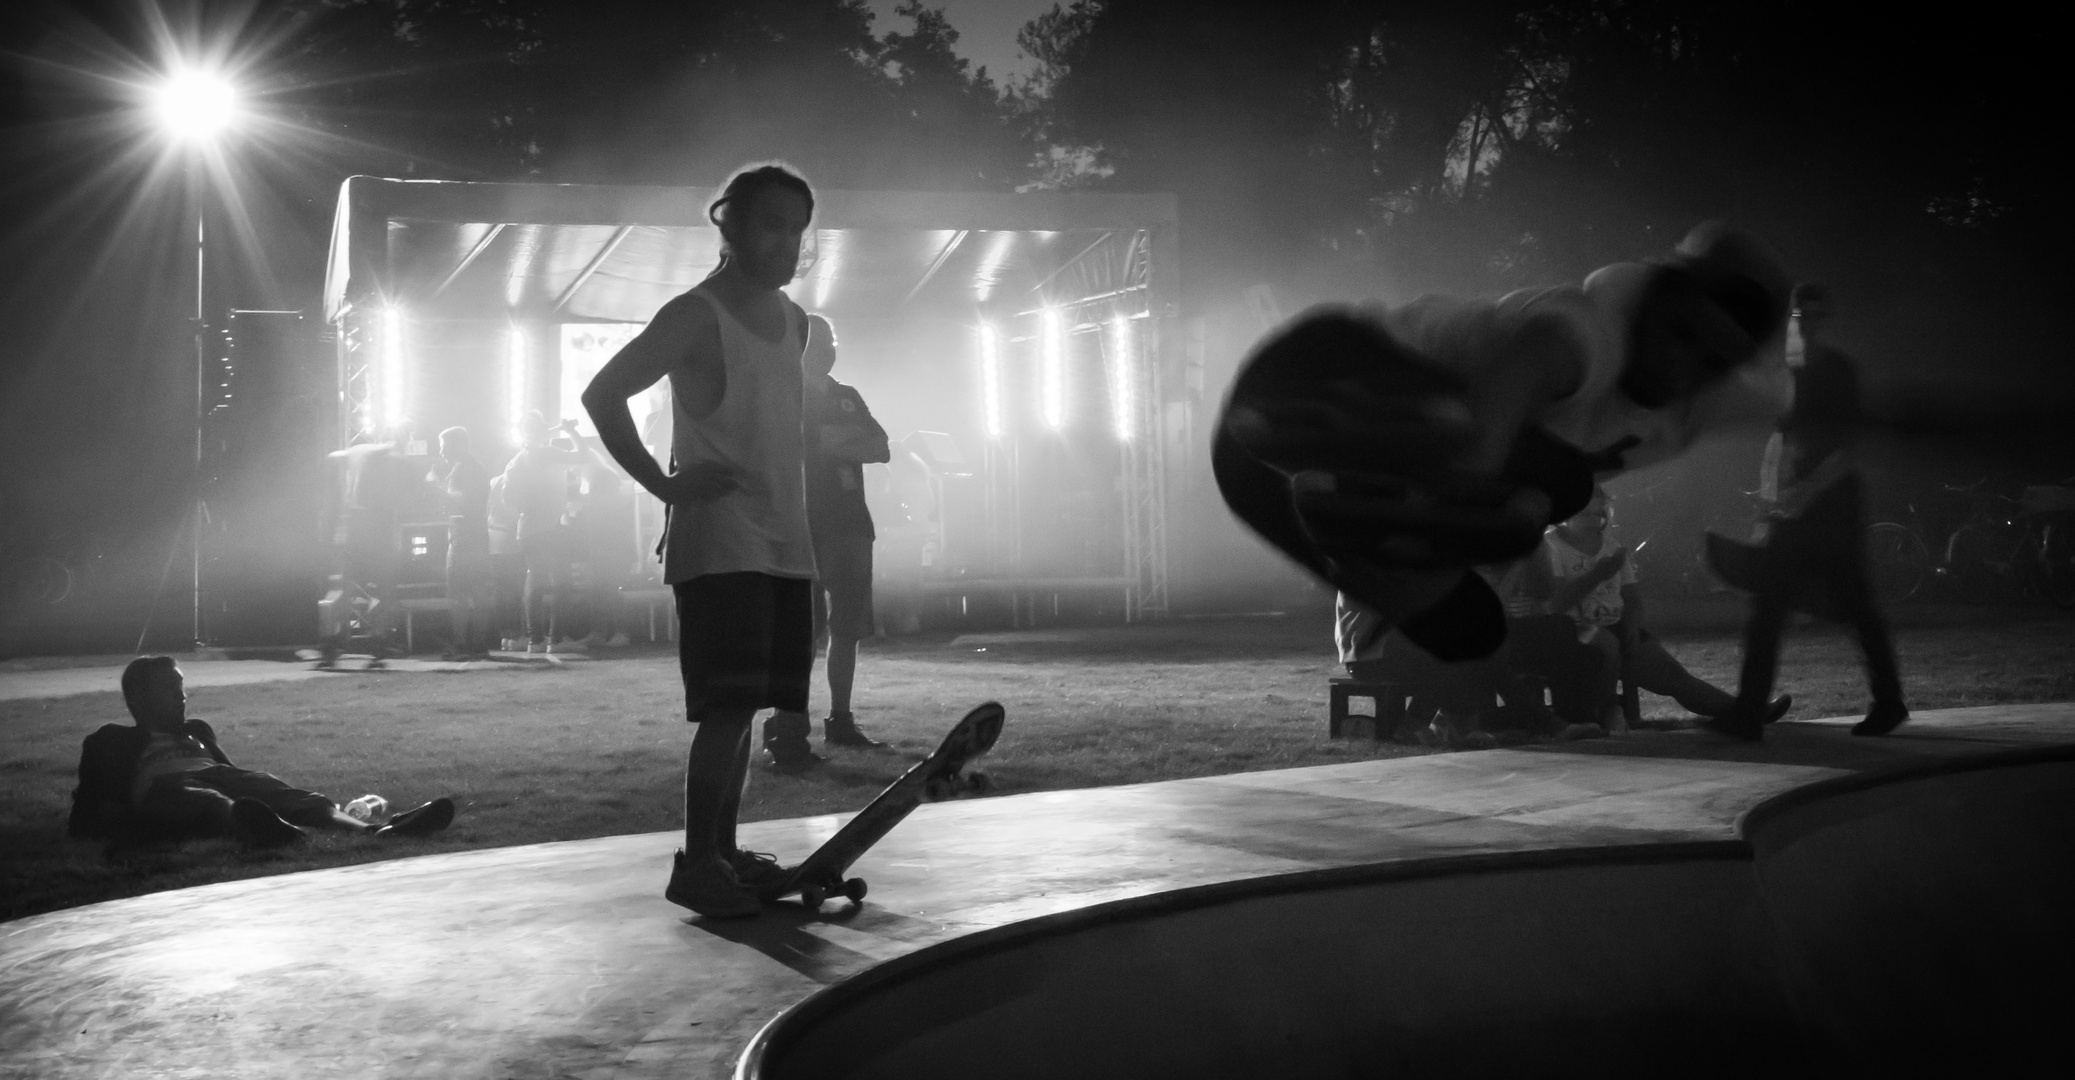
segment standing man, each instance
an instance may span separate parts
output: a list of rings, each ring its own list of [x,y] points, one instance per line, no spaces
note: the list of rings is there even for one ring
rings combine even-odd
[[[828,640],[826,675],[830,693],[830,712],[824,723],[824,742],[829,745],[872,749],[883,745],[860,730],[850,709],[859,641],[874,634],[873,596],[873,547],[877,535],[864,496],[862,465],[890,461],[890,448],[886,433],[871,415],[859,391],[830,377],[837,358],[837,344],[831,324],[819,314],[808,316],[809,339],[804,360],[807,395],[807,499],[818,578],[815,583],[815,641]]]
[[[517,513],[517,541],[525,563],[524,611],[528,653],[553,654],[559,614],[569,592],[573,546],[564,518],[567,505],[568,470],[589,460],[581,450],[556,448],[548,442],[553,431],[541,411],[529,410],[521,420],[522,446],[503,471],[503,495],[507,505]],[[564,431],[574,426],[565,422]]]
[[[491,477],[471,452],[468,429],[456,426],[439,433],[439,460],[427,478],[442,498],[449,525],[446,567],[446,594],[451,606],[453,640],[448,659],[487,659],[494,620],[491,580],[488,511]]]
[[[1858,736],[1886,735],[1908,719],[1891,633],[1874,593],[1867,561],[1864,498],[1856,454],[1865,426],[1857,367],[1848,355],[1821,342],[1820,330],[1830,313],[1829,295],[1820,285],[1802,284],[1793,293],[1802,346],[1802,364],[1795,370],[1793,407],[1781,424],[1783,477],[1762,548],[1711,535],[1707,539],[1710,564],[1727,583],[1751,593],[1739,690],[1734,708],[1708,724],[1721,733],[1753,741],[1762,738],[1765,698],[1772,690],[1786,620],[1797,609],[1852,626],[1858,638],[1873,700],[1866,715],[1851,731]]]
[[[769,164],[739,171],[708,210],[722,238],[722,264],[700,285],[665,304],[640,335],[611,359],[588,386],[582,399],[606,449],[629,476],[669,507],[664,548],[665,579],[673,587],[680,625],[679,646],[688,720],[698,725],[687,759],[685,848],[677,855],[665,898],[706,916],[753,916],[760,905],[752,888],[780,870],[774,859],[739,849],[734,829],[750,761],[752,720],[764,707],[778,710],[766,726],[766,744],[781,769],[813,765],[806,710],[813,657],[811,591],[815,568],[805,493],[804,383],[802,357],[808,332],[805,313],[779,290],[794,277],[815,201],[807,181],[783,165]],[[672,471],[666,473],[643,446],[626,400],[668,377],[673,406]]]
[[[354,590],[368,598],[362,628],[378,656],[387,652],[386,634],[394,624],[393,592],[398,574],[397,510],[403,493],[402,472],[404,464],[395,449],[402,433],[381,434],[371,430],[360,433],[349,447],[326,455],[340,465],[333,539],[337,556],[335,586],[321,604],[325,637],[323,666],[329,666],[348,643]]]

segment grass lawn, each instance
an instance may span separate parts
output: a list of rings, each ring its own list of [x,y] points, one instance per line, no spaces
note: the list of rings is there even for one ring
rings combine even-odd
[[[344,674],[310,681],[190,689],[192,713],[211,721],[231,759],[343,800],[374,791],[400,808],[445,793],[461,804],[456,826],[436,839],[390,843],[330,834],[292,853],[246,853],[227,840],[105,858],[100,844],[67,841],[63,832],[81,739],[103,722],[128,722],[110,667],[107,693],[0,703],[0,919],[200,883],[424,853],[680,828],[683,757],[688,744],[673,653],[646,652],[559,666],[503,665],[496,671]],[[833,751],[828,765],[802,778],[756,773],[744,803],[744,821],[853,811],[929,747],[967,706],[993,697],[1009,708],[1003,741],[983,765],[1001,794],[1129,783],[1436,752],[1422,748],[1324,738],[1330,631],[1311,618],[1252,618],[867,642],[859,667],[859,721],[894,751]],[[1906,625],[1897,631],[1905,681],[1915,709],[2075,699],[2075,621],[2030,614],[1993,624]],[[1796,717],[1859,713],[1866,693],[1850,637],[1816,626],[1790,635],[1780,685],[1797,696]],[[1738,648],[1733,633],[1666,633],[1671,650],[1704,679],[1733,686]],[[1682,716],[1670,700],[1645,696],[1646,717]]]

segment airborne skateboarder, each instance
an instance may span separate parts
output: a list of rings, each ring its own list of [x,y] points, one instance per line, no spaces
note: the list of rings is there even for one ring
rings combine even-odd
[[[807,181],[780,164],[739,171],[708,210],[722,237],[722,263],[703,283],[665,304],[641,334],[607,362],[581,398],[606,449],[631,477],[670,508],[664,547],[665,577],[675,592],[688,720],[698,725],[687,760],[685,838],[664,896],[704,916],[748,916],[760,910],[755,887],[783,872],[772,858],[739,849],[734,829],[750,761],[752,720],[761,708],[777,710],[766,726],[766,744],[779,768],[805,768],[818,760],[807,744],[809,681],[813,662],[811,585],[816,573],[804,491],[803,370],[807,315],[779,290],[794,277],[815,201]],[[626,401],[666,376],[672,382],[674,471],[666,473],[643,446]]]

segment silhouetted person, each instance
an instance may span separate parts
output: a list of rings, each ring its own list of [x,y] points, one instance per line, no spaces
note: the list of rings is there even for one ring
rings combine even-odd
[[[807,499],[818,576],[815,585],[816,640],[827,639],[826,677],[830,692],[830,713],[824,722],[824,741],[830,745],[866,748],[882,746],[859,729],[851,708],[859,641],[874,634],[873,589],[874,524],[865,499],[862,465],[889,461],[890,449],[886,432],[871,415],[860,393],[830,376],[838,354],[833,328],[822,316],[812,314],[804,363],[807,392]]]
[[[688,720],[698,725],[687,760],[685,841],[664,896],[705,916],[745,916],[760,909],[753,887],[780,871],[774,859],[739,849],[735,824],[751,758],[752,720],[762,708],[777,710],[766,725],[766,746],[778,766],[789,770],[814,764],[807,710],[813,655],[811,591],[815,567],[804,485],[805,446],[802,355],[808,335],[806,314],[779,290],[794,277],[814,204],[808,183],[781,165],[765,165],[738,172],[708,210],[724,242],[722,264],[702,284],[665,304],[639,336],[611,358],[582,397],[606,450],[634,480],[670,507],[664,547],[665,578],[675,592]],[[667,474],[643,446],[626,401],[667,376],[672,384],[673,470]]]
[[[491,477],[472,453],[467,429],[452,426],[439,434],[439,461],[427,478],[440,495],[449,525],[446,565],[446,594],[451,606],[453,641],[448,659],[486,658],[494,635],[494,594],[491,579],[488,512]]]
[[[1726,582],[1751,594],[1738,696],[1734,709],[1708,723],[1716,731],[1750,740],[1759,740],[1766,717],[1764,704],[1774,682],[1785,623],[1795,610],[1851,625],[1858,637],[1873,701],[1866,715],[1852,730],[1854,735],[1877,736],[1891,731],[1908,719],[1891,634],[1874,592],[1867,557],[1863,485],[1855,457],[1865,426],[1858,371],[1851,357],[1821,341],[1821,330],[1830,313],[1828,294],[1812,283],[1795,290],[1796,311],[1802,342],[1802,362],[1795,372],[1793,407],[1781,425],[1783,481],[1762,548],[1710,534],[1707,549],[1712,566]]]
[[[491,587],[491,612],[489,627],[494,639],[505,649],[523,648],[525,636],[525,557],[518,541],[518,513],[505,498],[506,478],[501,474],[490,478],[487,512],[488,561]]]
[[[394,591],[401,564],[397,532],[398,514],[405,484],[403,462],[396,452],[396,441],[401,435],[380,436],[366,431],[350,446],[327,456],[340,465],[333,535],[337,562],[333,622],[325,644],[328,657],[346,645],[344,609],[352,603],[350,593],[356,590],[370,599],[362,627],[372,639],[379,655],[384,646],[379,641],[394,624]]]
[[[553,654],[557,636],[557,608],[570,584],[573,544],[564,520],[567,507],[568,469],[583,464],[589,457],[580,450],[550,446],[551,429],[541,412],[529,410],[521,420],[522,447],[504,469],[503,499],[517,515],[517,541],[525,562],[524,608],[528,653]]]
[[[1394,309],[1325,309],[1303,315],[1259,347],[1239,372],[1213,444],[1213,469],[1226,503],[1261,536],[1442,660],[1470,659],[1494,653],[1506,635],[1502,605],[1471,567],[1516,559],[1534,548],[1546,526],[1574,515],[1589,500],[1594,479],[1676,456],[1707,431],[1735,424],[1772,424],[1782,409],[1777,392],[1745,377],[1762,357],[1776,353],[1788,306],[1788,278],[1769,248],[1751,235],[1712,223],[1694,230],[1669,260],[1602,267],[1580,285],[1522,291],[1491,302],[1428,297]]]
[[[275,775],[234,766],[207,723],[185,716],[184,677],[170,656],[133,659],[121,676],[121,689],[135,726],[105,725],[84,740],[68,828],[70,836],[125,841],[168,841],[211,836],[235,836],[255,846],[277,846],[305,840],[304,829],[330,829],[393,836],[425,835],[445,828],[454,818],[453,800],[440,797],[377,825],[357,820],[324,795],[292,787]]]

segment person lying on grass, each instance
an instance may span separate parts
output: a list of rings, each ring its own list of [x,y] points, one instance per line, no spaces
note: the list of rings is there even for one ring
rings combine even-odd
[[[442,797],[395,816],[380,825],[355,819],[324,795],[296,788],[273,775],[236,766],[224,752],[209,724],[185,715],[184,677],[170,656],[154,656],[135,659],[124,670],[120,685],[135,726],[105,725],[84,739],[68,829],[71,837],[126,842],[161,842],[229,835],[257,847],[278,847],[307,840],[306,828],[362,832],[384,837],[423,836],[448,827],[456,813],[452,799]]]

